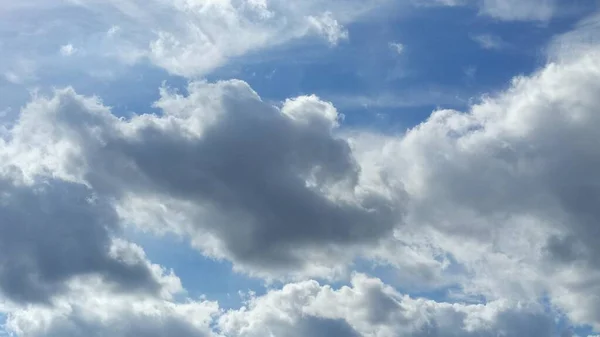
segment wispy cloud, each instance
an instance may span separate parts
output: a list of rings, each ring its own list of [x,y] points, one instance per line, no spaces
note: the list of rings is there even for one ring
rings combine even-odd
[[[396,42],[390,42],[388,45],[391,50],[398,54],[403,54],[405,49],[405,47],[402,43]]]
[[[470,36],[472,40],[481,46],[481,48],[489,50],[499,50],[508,47],[508,43],[503,40],[500,36],[491,34],[478,34],[476,35],[472,35]]]

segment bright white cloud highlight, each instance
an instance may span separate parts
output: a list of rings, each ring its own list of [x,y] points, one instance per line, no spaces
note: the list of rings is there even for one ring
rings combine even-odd
[[[66,56],[71,56],[77,52],[77,50],[72,44],[69,44],[61,46],[60,51],[61,55]]]
[[[391,50],[400,55],[403,54],[405,46],[401,43],[395,42],[390,42],[388,45]]]

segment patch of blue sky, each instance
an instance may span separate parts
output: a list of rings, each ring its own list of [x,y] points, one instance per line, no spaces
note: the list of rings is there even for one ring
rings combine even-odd
[[[187,291],[185,297],[196,299],[204,297],[209,300],[217,300],[223,309],[237,308],[242,304],[243,298],[239,292],[246,293],[250,290],[258,295],[266,294],[266,288],[261,280],[255,279],[233,271],[231,263],[226,261],[217,260],[205,257],[199,251],[195,250],[184,240],[171,235],[157,236],[137,231],[128,231],[127,237],[143,247],[148,257],[152,263],[159,264],[173,270],[181,280],[183,286]]]

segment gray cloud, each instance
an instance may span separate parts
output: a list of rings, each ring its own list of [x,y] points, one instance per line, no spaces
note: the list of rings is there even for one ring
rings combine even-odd
[[[128,121],[118,119],[98,103],[78,96],[71,90],[59,92],[54,98],[33,104],[24,110],[20,123],[13,129],[11,147],[15,149],[35,144],[42,157],[31,163],[17,155],[13,159],[17,164],[37,172],[51,172],[66,179],[78,180],[90,185],[100,194],[125,200],[130,197],[162,200],[163,204],[174,203],[177,212],[185,208],[183,222],[174,225],[179,229],[163,229],[188,232],[193,236],[208,234],[215,238],[221,254],[237,262],[261,269],[296,269],[312,261],[304,251],[367,245],[384,238],[397,223],[400,210],[396,194],[387,195],[381,191],[364,186],[360,169],[347,142],[333,135],[338,117],[334,107],[313,97],[304,97],[286,102],[281,110],[266,104],[243,82],[231,81],[214,84],[192,83],[188,97],[163,92],[163,98],[157,103],[164,111],[163,115],[140,115]],[[140,219],[128,218],[133,222],[144,225]],[[62,145],[66,143],[66,151],[56,152]]]
[[[160,286],[147,266],[140,262],[126,262],[111,254],[111,236],[117,229],[117,217],[113,208],[102,200],[92,200],[93,194],[84,186],[53,180],[47,181],[31,186],[16,184],[4,177],[0,179],[0,274],[0,289],[5,297],[17,302],[48,302],[53,296],[66,290],[66,282],[74,276],[95,274],[100,275],[123,291],[157,291]]]

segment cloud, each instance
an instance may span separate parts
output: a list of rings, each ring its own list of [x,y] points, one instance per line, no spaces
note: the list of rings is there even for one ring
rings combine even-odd
[[[465,111],[437,110],[425,122],[399,135],[385,135],[359,130],[339,130],[342,118],[333,105],[314,96],[303,96],[285,101],[278,108],[265,103],[246,83],[234,80],[214,83],[192,82],[184,94],[164,88],[155,106],[161,113],[118,118],[96,98],[80,96],[72,89],[59,90],[50,98],[36,97],[22,110],[19,121],[9,129],[0,154],[3,169],[13,168],[23,175],[22,183],[31,185],[43,178],[74,185],[98,197],[117,221],[159,232],[172,232],[186,237],[204,254],[233,261],[235,268],[264,277],[307,276],[327,277],[342,272],[356,256],[395,267],[407,283],[446,287],[450,279],[464,298],[478,298],[488,304],[474,305],[440,304],[432,301],[403,299],[391,290],[375,291],[385,299],[372,306],[332,296],[325,303],[340,301],[340,308],[354,308],[357,316],[344,310],[290,303],[280,316],[257,310],[268,297],[260,297],[241,313],[235,312],[219,323],[232,334],[266,334],[267,326],[281,333],[317,334],[323,329],[339,334],[387,336],[399,331],[407,334],[440,335],[461,321],[462,333],[487,334],[501,330],[517,337],[526,326],[534,329],[525,335],[550,335],[545,317],[534,303],[545,297],[575,324],[589,324],[600,330],[600,303],[597,298],[600,275],[597,221],[598,185],[598,94],[600,90],[600,51],[592,44],[527,76],[515,77],[506,91],[485,97]],[[309,304],[326,287],[314,282],[302,283],[294,297]],[[427,319],[402,326],[407,313],[425,312]],[[55,283],[64,284],[84,275],[77,269]],[[386,315],[372,308],[386,308],[394,318],[389,321]],[[101,263],[91,274],[103,274]],[[518,307],[517,314],[503,307]],[[66,290],[50,292],[63,296]]]
[[[388,45],[391,50],[400,55],[401,54],[404,52],[404,46],[402,43],[394,42],[390,42]]]
[[[165,70],[171,74],[196,79],[206,76],[215,70],[240,58],[302,39],[324,40],[333,46],[349,37],[347,26],[366,18],[369,13],[389,11],[393,6],[404,6],[403,11],[408,10],[408,4],[423,4],[423,1],[357,0],[310,0],[299,2],[278,0],[258,1],[254,0],[228,1],[183,0],[173,1],[110,0],[106,1],[88,0],[49,2],[40,0],[24,0],[16,4],[5,5],[0,11],[4,19],[0,31],[3,35],[2,48],[4,52],[0,57],[0,72],[9,81],[19,84],[56,85],[57,72],[78,80],[86,79],[117,78],[116,74],[127,74],[124,70],[134,65],[151,65]],[[558,11],[551,0],[473,1],[434,1],[439,5],[467,5],[480,6],[482,14],[505,20],[525,20],[544,21]],[[21,71],[20,63],[25,57],[40,71],[35,78]],[[74,53],[84,56],[67,62],[63,57]],[[66,40],[71,41],[57,53],[55,48]]]
[[[61,55],[66,56],[70,56],[77,52],[77,50],[72,44],[69,44],[61,46],[60,51]]]
[[[160,291],[161,285],[153,268],[126,246],[112,240],[112,234],[118,230],[117,215],[113,208],[104,201],[95,198],[94,194],[84,186],[51,179],[30,185],[1,174],[0,183],[2,192],[0,196],[0,291],[3,296],[14,302],[23,303],[49,302],[56,295],[65,291],[64,283],[74,277],[84,275],[98,275],[122,291],[151,293]],[[3,170],[18,172],[14,167],[2,166]]]
[[[545,22],[549,20],[559,12],[560,6],[560,0],[411,0],[415,5],[422,6],[467,6],[474,7],[479,9],[480,14],[497,20],[506,21],[522,21]]]
[[[227,335],[248,337],[269,335],[282,336],[304,336],[308,325],[315,336],[324,336],[324,327],[329,331],[329,336],[440,336],[495,336],[499,331],[509,336],[550,336],[553,323],[539,308],[531,307],[514,308],[500,302],[486,305],[472,305],[441,303],[429,300],[416,299],[400,294],[379,280],[357,274],[353,276],[351,285],[336,290],[313,281],[289,284],[280,290],[272,291],[261,297],[251,299],[246,310],[230,311],[219,317],[219,328]]]
[[[583,19],[575,25],[574,29],[562,34],[556,36],[552,39],[547,48],[548,58],[550,62],[568,62],[578,58],[587,53],[594,51],[600,43],[600,13],[594,13]]]
[[[266,104],[244,82],[233,80],[211,84],[203,82],[191,83],[186,96],[163,89],[156,106],[162,110],[162,115],[137,115],[129,120],[119,119],[96,99],[79,96],[71,89],[59,91],[51,98],[37,98],[23,109],[19,122],[11,129],[4,161],[22,168],[26,176],[47,175],[90,186],[99,195],[117,199],[119,213],[125,222],[160,231],[169,231],[188,236],[199,249],[209,255],[231,259],[237,266],[247,268],[253,272],[301,272],[317,267],[320,274],[352,255],[360,248],[374,245],[392,231],[401,215],[401,189],[388,188],[379,184],[380,177],[363,175],[347,141],[334,135],[341,117],[332,105],[311,95],[287,100],[280,109]]]
[[[218,303],[210,301],[178,303],[151,296],[141,296],[130,293],[115,293],[102,282],[92,277],[68,283],[69,292],[56,299],[53,306],[32,306],[11,308],[8,314],[6,326],[7,331],[21,337],[68,337],[96,335],[101,336],[129,337],[138,336],[160,337],[173,336],[190,337],[213,336],[209,325],[214,315],[219,313]]]
[[[335,19],[333,17],[331,12],[327,12],[317,17],[311,16],[308,18],[310,22],[314,27],[319,34],[325,36],[330,44],[335,45],[341,40],[348,39],[348,31]]]
[[[487,34],[479,34],[481,35],[475,35],[471,36],[472,40],[481,46],[481,48],[491,50],[499,50],[505,48],[508,44],[500,37],[495,35]]]
[[[61,2],[50,4],[35,0],[24,0],[23,4],[4,7],[2,11],[8,19],[19,17],[18,21],[12,19],[0,28],[8,37],[3,48],[11,52],[2,56],[7,72],[24,53],[39,63],[54,64],[58,62],[47,56],[51,49],[50,45],[68,39],[86,52],[88,65],[109,64],[115,60],[127,65],[149,61],[173,74],[188,77],[200,77],[238,57],[302,38],[323,38],[333,45],[349,36],[344,26],[384,3],[384,0],[357,1],[330,1],[312,0],[299,3],[278,0],[260,1],[253,0],[233,1],[170,1],[113,0],[107,1],[89,0]],[[61,55],[71,55],[74,50],[67,45],[61,48]],[[40,17],[51,17],[52,20],[39,20]],[[30,36],[37,36],[34,44]]]
[[[488,298],[538,299],[545,296],[564,311],[575,324],[591,324],[600,330],[600,301],[589,294],[597,293],[600,276],[597,221],[600,217],[597,206],[599,196],[597,167],[600,157],[595,145],[599,140],[597,130],[600,124],[597,113],[600,76],[599,49],[590,46],[562,62],[551,63],[532,75],[516,77],[505,92],[484,99],[466,112],[443,110],[434,112],[427,121],[397,137],[374,135],[360,139],[360,133],[355,134],[355,152],[358,162],[369,162],[383,171],[385,176],[403,186],[406,193],[404,226],[396,230],[396,237],[403,238],[409,228],[452,257],[452,264],[466,272],[460,284],[466,294],[483,295]],[[394,254],[390,252],[389,259],[396,262]]]
[[[509,336],[547,337],[552,335],[554,323],[540,308],[497,302],[486,305],[474,305],[443,303],[415,298],[400,294],[377,279],[356,273],[350,285],[336,289],[311,281],[292,283],[271,291],[264,295],[250,297],[244,307],[238,309],[222,310],[216,302],[189,300],[181,303],[121,294],[117,296],[106,291],[101,284],[91,283],[76,285],[68,296],[64,296],[56,307],[31,307],[13,312],[8,316],[7,329],[24,337],[49,336],[76,336],[92,334],[119,336],[212,336],[248,337],[269,335],[282,337],[319,336],[382,336],[495,336],[499,333]]]
[[[480,0],[480,9],[481,13],[500,20],[519,21],[547,21],[554,15],[558,5],[556,0]]]

